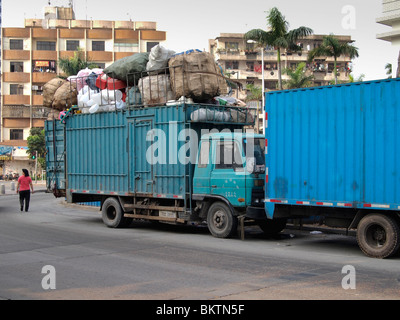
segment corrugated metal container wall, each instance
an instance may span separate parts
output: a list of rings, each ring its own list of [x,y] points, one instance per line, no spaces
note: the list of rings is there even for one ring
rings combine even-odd
[[[185,144],[185,140],[177,141],[179,131],[185,128],[185,112],[175,107],[162,107],[138,109],[131,111],[116,113],[101,113],[89,115],[76,115],[67,119],[66,128],[67,133],[66,137],[68,189],[77,190],[77,192],[95,192],[123,194],[134,193],[150,193],[156,195],[183,197],[186,191],[185,174],[190,171],[177,160],[172,162],[170,157]],[[177,134],[170,137],[171,129],[176,130]],[[170,148],[174,152],[169,152]]]
[[[53,189],[56,184],[57,189],[65,189],[66,185],[65,176],[64,137],[64,125],[59,121],[45,121],[45,130],[46,150],[47,148],[46,157],[46,185],[48,189]]]
[[[266,164],[268,174],[266,188],[266,202],[277,203],[342,206],[351,207],[375,207],[398,209],[400,204],[400,138],[399,134],[400,116],[400,79],[394,79],[323,87],[294,90],[270,92],[266,94],[266,114],[267,118],[266,143],[268,147],[266,153]]]

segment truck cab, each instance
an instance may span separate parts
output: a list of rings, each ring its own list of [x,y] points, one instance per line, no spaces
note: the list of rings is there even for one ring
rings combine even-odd
[[[222,132],[202,135],[199,146],[198,160],[194,170],[193,187],[193,199],[199,201],[198,205],[207,212],[207,222],[211,233],[217,237],[229,237],[236,229],[238,216],[262,221],[266,219],[264,208],[265,161],[264,157],[265,139],[263,135],[250,133]]]

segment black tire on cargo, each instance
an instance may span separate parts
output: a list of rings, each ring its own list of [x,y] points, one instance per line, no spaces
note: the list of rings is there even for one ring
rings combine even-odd
[[[214,202],[210,207],[208,211],[207,220],[208,229],[213,236],[219,238],[228,238],[232,236],[236,233],[238,224],[237,218],[233,215],[231,210],[225,203],[221,202]]]
[[[376,213],[377,214],[369,214],[362,218],[357,227],[357,241],[360,248],[367,256],[377,258],[387,258],[395,254],[398,250],[400,246],[400,229],[398,221],[395,217]]]
[[[258,222],[259,226],[266,235],[275,235],[279,233],[286,227],[287,219],[285,218],[276,218],[278,219],[268,220],[263,220]]]
[[[131,221],[123,216],[123,211],[119,202],[116,198],[114,198],[110,197],[105,200],[102,207],[102,216],[103,222],[107,227],[114,228],[119,228],[127,226]]]

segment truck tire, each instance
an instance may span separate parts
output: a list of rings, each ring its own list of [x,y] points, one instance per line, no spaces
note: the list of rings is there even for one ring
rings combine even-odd
[[[228,238],[232,236],[236,233],[238,224],[237,217],[233,216],[231,209],[223,202],[215,202],[210,206],[207,217],[207,222],[208,228],[210,232],[214,237],[221,238]]]
[[[388,215],[378,214],[369,214],[362,218],[357,227],[357,241],[360,248],[367,256],[377,258],[387,258],[393,255],[398,251],[400,244],[400,230],[399,225],[396,219]]]
[[[124,218],[122,208],[118,200],[115,198],[110,197],[105,200],[102,206],[102,216],[103,222],[107,227],[114,228],[119,228],[127,226],[128,222],[130,222],[131,221],[126,218]]]
[[[279,233],[286,227],[287,219],[285,218],[278,218],[280,219],[267,220],[263,220],[258,222],[259,227],[261,228],[265,235],[275,235]]]

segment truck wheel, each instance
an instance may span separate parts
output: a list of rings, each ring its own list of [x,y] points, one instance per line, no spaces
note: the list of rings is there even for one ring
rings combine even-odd
[[[280,219],[267,220],[259,221],[258,224],[259,226],[266,235],[275,235],[279,233],[286,227],[287,219],[285,218],[278,218]]]
[[[207,219],[208,228],[210,232],[214,237],[221,238],[227,238],[233,236],[237,230],[238,222],[236,217],[232,213],[230,209],[227,205],[222,202],[214,202],[210,207],[208,212]]]
[[[369,214],[361,219],[357,228],[357,241],[360,248],[367,256],[377,258],[387,258],[393,255],[398,251],[400,244],[400,230],[399,225],[393,217],[381,214]]]
[[[102,216],[103,222],[107,227],[114,228],[118,228],[125,227],[129,221],[128,219],[124,218],[123,213],[123,211],[119,202],[116,198],[112,198],[110,197],[105,200],[102,207]]]

